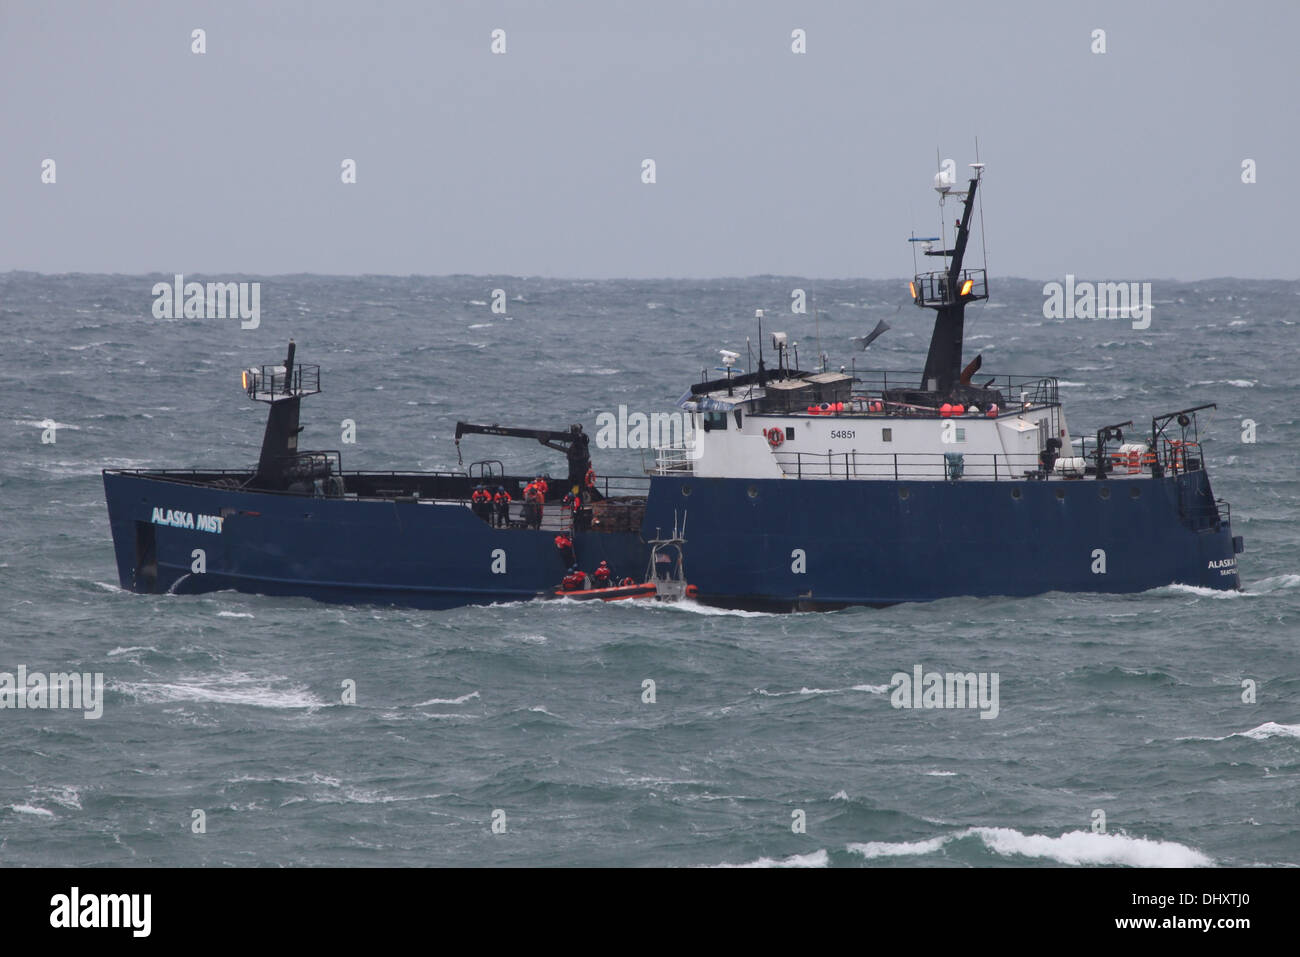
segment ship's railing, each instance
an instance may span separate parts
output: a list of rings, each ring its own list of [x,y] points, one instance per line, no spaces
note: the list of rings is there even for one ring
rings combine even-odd
[[[986,271],[982,269],[962,269],[955,286],[950,288],[948,271],[933,271],[915,275],[912,285],[914,300],[917,305],[936,307],[955,302],[963,298],[968,301],[988,298]]]
[[[977,373],[971,378],[980,385],[1002,392],[1009,408],[1025,403],[1035,406],[1059,403],[1059,381],[1057,377],[1009,374],[986,376]],[[917,390],[921,388],[923,371],[859,371],[854,369],[854,398],[863,395],[872,398],[880,398],[883,393],[890,390]]]
[[[1204,468],[1203,455],[1199,441],[1169,439],[1162,435],[1158,444],[1158,460],[1167,474],[1174,474],[1190,471],[1197,471]]]
[[[372,477],[413,477],[419,479],[453,478],[466,479],[470,477],[467,472],[456,470],[412,471],[378,470],[354,470],[348,472],[340,473],[344,475]]]
[[[276,457],[272,460],[278,472],[290,480],[299,479],[315,479],[341,474],[341,453],[337,450],[306,450],[294,454]]]
[[[854,380],[851,398],[843,403],[842,414],[923,417],[938,417],[943,399],[933,398],[934,405],[894,402],[886,393],[923,392],[921,371],[858,371],[855,367],[852,371]],[[1059,405],[1059,380],[1055,377],[1005,374],[987,377],[976,374],[973,378],[977,385],[1002,392],[1003,402],[999,415]],[[786,410],[773,396],[768,396],[760,411],[775,414],[799,414],[805,411],[803,404]]]
[[[611,475],[607,476],[597,475],[596,488],[606,498],[641,497],[648,495],[650,484],[649,477],[642,475]]]
[[[775,453],[774,458],[787,476],[800,479],[880,480],[973,480],[982,481],[1021,480],[1040,471],[1037,454],[951,453],[876,453],[838,452],[816,453],[788,451]]]
[[[694,462],[698,454],[698,449],[681,444],[657,447],[655,451],[655,464],[653,470],[654,474],[689,474],[694,472]]]
[[[247,396],[262,401],[271,401],[280,397],[312,395],[320,392],[320,365],[294,365],[290,375],[284,365],[264,365],[259,368],[251,368],[245,371],[243,383]]]

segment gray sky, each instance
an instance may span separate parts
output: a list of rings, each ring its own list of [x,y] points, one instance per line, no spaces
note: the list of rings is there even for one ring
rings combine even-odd
[[[602,277],[777,275],[888,278],[912,273],[906,235],[933,233],[935,148],[964,174],[980,139],[990,270],[997,276],[1109,278],[1300,277],[1291,237],[1300,219],[1300,129],[1295,102],[1300,86],[1300,2],[1114,2],[636,2],[41,2],[0,0],[0,268],[52,272],[497,274]],[[190,53],[192,29],[206,29],[207,53]],[[340,183],[343,159],[357,161],[357,184]],[[793,29],[807,31],[807,54],[791,53]],[[490,33],[505,29],[507,53],[492,55]],[[657,183],[641,183],[642,159],[655,159]],[[1241,162],[1256,160],[1258,182],[1242,184]],[[40,182],[44,159],[56,160],[57,183]],[[1096,28],[1106,30],[1106,54],[1090,52]]]

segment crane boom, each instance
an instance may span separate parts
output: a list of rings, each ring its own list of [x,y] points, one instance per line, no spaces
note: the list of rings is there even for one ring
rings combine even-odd
[[[547,447],[567,454],[569,472],[567,483],[570,487],[574,485],[584,486],[586,473],[591,464],[589,449],[589,439],[580,424],[572,424],[566,431],[509,427],[497,424],[483,425],[457,421],[454,439],[459,451],[460,438],[467,434],[478,434],[533,439]]]

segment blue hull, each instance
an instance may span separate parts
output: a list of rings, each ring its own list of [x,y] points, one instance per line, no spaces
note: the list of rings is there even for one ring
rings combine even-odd
[[[1205,471],[1158,479],[989,482],[945,481],[816,481],[656,478],[647,509],[646,524],[671,524],[672,509],[688,508],[688,576],[704,601],[765,607],[833,607],[854,604],[882,605],[959,596],[1033,595],[1050,591],[1137,592],[1175,583],[1227,590],[1240,588],[1231,526],[1216,506]]]
[[[1240,588],[1230,524],[1216,506],[1206,474],[1200,471],[1157,479],[1049,482],[748,480],[657,477],[652,480],[641,533],[579,533],[574,537],[579,564],[589,572],[603,558],[622,576],[642,577],[649,551],[643,539],[674,527],[674,513],[688,512],[686,573],[704,602],[781,610],[889,604],[957,596],[1031,595],[1051,591],[1136,592],[1175,583],[1227,590]],[[556,586],[565,571],[550,531],[492,529],[461,505],[325,498],[213,488],[138,473],[104,472],[104,481],[120,583],[134,591],[194,593],[224,589],[348,602],[380,602],[432,608],[529,599]],[[221,516],[220,532],[159,523],[155,508],[172,515]],[[201,549],[203,571],[194,570]]]
[[[554,543],[554,531],[491,528],[463,505],[319,498],[273,493],[232,491],[109,471],[104,479],[120,583],[124,588],[148,592],[199,593],[225,589],[344,602],[371,602],[433,608],[530,599],[557,586],[566,569]],[[640,576],[644,572],[648,550],[635,533],[576,534],[575,552],[587,571],[604,559],[621,575]],[[219,533],[153,523],[153,508],[191,514],[223,516]],[[153,569],[142,568],[140,541],[143,534],[151,535]],[[204,573],[194,573],[195,550],[203,550]]]

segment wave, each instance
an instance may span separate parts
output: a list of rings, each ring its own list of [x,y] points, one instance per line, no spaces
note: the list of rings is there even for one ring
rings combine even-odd
[[[650,608],[662,610],[667,613],[686,613],[707,616],[721,616],[747,618],[780,618],[789,617],[773,613],[727,608],[705,605],[689,599],[672,602],[661,602],[654,598],[642,598],[613,602],[589,602],[561,597],[558,601],[574,605],[581,605],[591,607],[607,607],[645,610]],[[509,603],[503,603],[500,608]]]
[[[885,857],[918,856],[933,853],[939,850],[952,839],[950,835],[921,841],[892,843],[884,842],[852,843],[846,846],[849,852],[859,854],[868,859]]]
[[[1176,583],[1152,589],[1153,592],[1171,592],[1215,599],[1223,599],[1265,596],[1278,591],[1287,590],[1300,586],[1300,574],[1287,573],[1259,580],[1250,587],[1239,590],[1223,590]]]
[[[1222,736],[1187,736],[1174,739],[1180,741],[1225,741],[1239,737],[1255,740],[1264,740],[1274,737],[1300,737],[1300,724],[1287,725],[1269,721],[1243,732],[1235,732]]]
[[[701,604],[688,599],[677,602],[660,602],[653,600],[655,605],[664,609],[707,616],[723,616],[747,618],[781,617],[773,613],[762,612],[739,609],[723,608]],[[639,602],[643,606],[649,602]]]
[[[243,705],[275,709],[314,709],[329,705],[302,685],[285,688],[275,687],[275,683],[288,680],[281,677],[259,678],[243,674],[221,675],[223,676],[183,678],[173,682],[111,682],[108,689],[130,696],[142,703],[166,703],[184,701],[211,704]]]
[[[1270,721],[1250,730],[1233,735],[1258,740],[1281,736],[1288,737],[1300,737],[1300,724],[1285,725]]]
[[[1189,594],[1212,599],[1224,599],[1248,597],[1253,597],[1253,593],[1245,591],[1215,589],[1202,586],[1198,586],[1176,583],[1152,589],[1153,592],[1168,592],[1184,594]]]
[[[827,867],[829,862],[829,855],[825,849],[801,855],[795,855],[779,860],[765,857],[738,865],[725,863],[716,866],[720,868],[812,868]]]
[[[767,697],[804,696],[815,695],[828,695],[843,694],[853,691],[865,692],[875,694],[885,693],[889,691],[891,685],[868,685],[864,684],[845,689],[828,689],[801,687],[798,691],[772,692],[762,688],[754,689],[754,693]]]
[[[1199,850],[1174,842],[1132,837],[1121,834],[1097,833],[1089,831],[1071,831],[1056,837],[1041,835],[1027,835],[1010,828],[971,828],[966,834],[978,837],[991,850],[1006,857],[1019,856],[1050,859],[1067,864],[1089,864],[1143,867],[1191,867],[1212,865],[1213,861]]]
[[[1246,595],[1263,595],[1300,586],[1300,574],[1293,574],[1289,573],[1263,579],[1254,583],[1252,588],[1248,589]]]
[[[918,856],[935,853],[954,841],[977,839],[988,849],[1004,857],[1025,857],[1050,860],[1069,865],[1113,865],[1139,867],[1186,867],[1211,866],[1214,862],[1199,850],[1174,842],[1087,831],[1071,831],[1058,836],[1027,834],[1007,827],[977,827],[943,836],[914,842],[849,844],[847,850],[867,858]]]
[[[470,700],[480,698],[480,692],[474,691],[452,699],[444,699],[436,698],[418,703],[412,707],[421,707],[438,704],[462,704]]]

